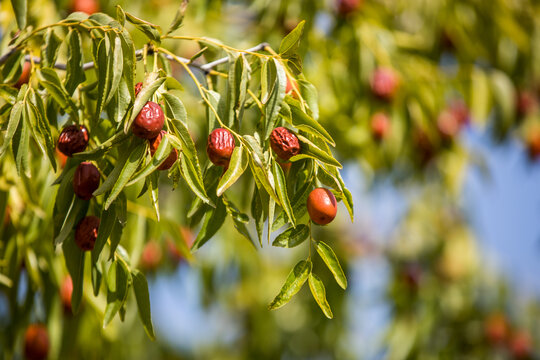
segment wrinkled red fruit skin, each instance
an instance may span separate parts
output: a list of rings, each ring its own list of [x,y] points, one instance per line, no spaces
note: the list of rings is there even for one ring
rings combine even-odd
[[[371,122],[370,124],[373,137],[378,141],[380,141],[388,135],[390,130],[390,120],[387,114],[380,112],[376,112],[371,118]]]
[[[399,85],[398,78],[395,72],[390,68],[386,68],[382,67],[375,70],[371,79],[371,89],[374,95],[379,98],[387,101],[391,100],[394,96],[397,90]]]
[[[75,172],[73,180],[73,188],[76,195],[80,198],[84,200],[90,200],[93,196],[93,192],[99,187],[100,179],[100,174],[98,170],[92,163],[88,162],[81,162],[78,166]]]
[[[319,225],[325,225],[333,221],[337,213],[337,203],[335,198],[333,194],[330,190],[323,188],[317,188],[312,190],[308,197],[307,202],[307,209],[311,220],[315,223]]]
[[[138,95],[142,88],[143,84],[142,82],[138,82],[135,86],[135,96],[139,96]]]
[[[72,8],[72,12],[83,12],[89,15],[91,15],[100,11],[99,7],[99,3],[98,0],[74,0],[73,3]]]
[[[57,146],[59,151],[65,155],[70,157],[75,153],[81,152],[85,150],[88,144],[89,139],[89,135],[88,131],[86,127],[82,125],[71,125],[64,128],[60,134],[59,137]]]
[[[21,75],[18,80],[15,84],[14,86],[19,89],[20,89],[22,85],[28,83],[29,81],[31,70],[31,63],[27,61],[25,61],[23,65],[23,67]]]
[[[164,124],[164,114],[162,108],[156,102],[148,101],[144,106],[135,119],[132,126],[132,130],[133,134],[140,138],[147,139],[152,139],[158,136]]]
[[[291,132],[287,129],[283,127],[276,127],[272,132],[270,136],[270,143],[271,147],[280,159],[285,160],[289,160],[293,156],[299,154],[301,149],[299,141],[296,135]]]
[[[75,241],[81,250],[86,251],[90,251],[94,248],[95,242],[97,238],[99,228],[100,220],[97,216],[87,216],[81,220],[77,226],[75,236]]]
[[[32,360],[43,360],[47,358],[49,351],[50,347],[50,343],[47,329],[43,325],[35,324],[31,324],[26,330],[24,337],[24,353],[25,359]]]
[[[362,0],[337,0],[337,8],[338,14],[342,16],[346,16],[354,12],[359,8],[362,3]]]
[[[173,148],[166,160],[158,167],[158,170],[167,170],[171,168],[177,160],[178,158],[178,153],[177,149]],[[159,134],[156,138],[149,140],[150,146],[151,155],[153,156],[157,150],[161,141],[165,135],[167,131],[161,130]]]
[[[60,297],[63,309],[66,314],[70,314],[72,313],[72,309],[71,302],[73,290],[73,285],[72,280],[70,276],[66,276],[63,281],[61,285],[60,292]]]
[[[214,165],[228,167],[230,159],[232,155],[235,145],[235,141],[233,136],[228,130],[221,128],[217,128],[211,132],[208,138],[207,147],[207,154],[210,160]]]

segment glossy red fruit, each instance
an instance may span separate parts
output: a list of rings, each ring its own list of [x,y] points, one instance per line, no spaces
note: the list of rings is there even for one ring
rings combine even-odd
[[[488,316],[484,323],[484,331],[487,341],[493,345],[499,345],[505,343],[508,337],[509,333],[509,326],[504,315],[504,314],[496,312]]]
[[[98,0],[74,0],[72,4],[72,12],[83,12],[89,15],[96,13],[100,11],[99,3]]]
[[[143,83],[142,82],[138,82],[135,86],[135,96],[137,96],[141,90],[143,85]]]
[[[337,203],[335,198],[333,194],[330,190],[323,188],[317,188],[312,190],[308,197],[307,202],[307,209],[311,220],[315,223],[319,225],[325,225],[331,222],[335,217],[337,213]]]
[[[522,330],[515,333],[512,337],[510,341],[509,346],[511,352],[514,358],[519,359],[525,359],[529,358],[532,354],[533,350],[532,337],[527,331]]]
[[[43,360],[47,358],[49,352],[50,346],[50,342],[48,332],[46,328],[42,325],[38,324],[32,324],[26,329],[24,337],[24,353],[25,359],[30,360]]]
[[[18,80],[15,84],[14,86],[19,89],[24,84],[28,83],[29,81],[30,76],[31,72],[31,63],[27,61],[25,61],[23,65],[22,71],[21,75]]]
[[[73,284],[70,275],[66,276],[62,282],[60,289],[60,299],[65,313],[68,314],[72,313],[72,309],[71,302],[73,290]]]
[[[390,68],[384,67],[380,67],[375,70],[373,74],[370,82],[372,93],[377,97],[383,100],[388,101],[392,99],[397,91],[399,86],[399,81],[398,76],[394,70]]]
[[[75,234],[75,241],[81,250],[86,251],[91,251],[94,247],[98,234],[100,219],[95,216],[87,216],[81,220],[77,226]]]
[[[370,126],[372,135],[375,139],[375,140],[380,141],[386,137],[387,137],[390,131],[390,125],[391,127],[390,119],[388,115],[382,112],[376,112],[371,118]]]
[[[132,130],[133,134],[141,138],[146,139],[152,139],[158,136],[160,132],[163,127],[165,118],[161,106],[154,102],[148,101],[144,106],[135,119],[132,126]]]
[[[284,160],[288,160],[292,157],[300,153],[301,147],[297,136],[286,128],[282,127],[276,127],[272,132],[270,136],[270,144],[272,149],[277,155],[280,159]]]
[[[157,168],[160,170],[167,170],[171,168],[177,160],[178,158],[178,153],[177,149],[173,148],[166,160]],[[161,130],[159,134],[156,138],[149,140],[150,146],[151,155],[153,156],[157,150],[162,140],[166,133],[166,131],[162,130]]]
[[[84,200],[90,200],[93,196],[93,192],[99,187],[100,179],[100,174],[98,170],[92,163],[88,162],[81,162],[78,166],[75,172],[73,180],[73,188],[76,195],[80,198]]]
[[[362,0],[337,0],[337,10],[338,14],[342,16],[346,16],[358,10],[362,3]]]
[[[57,147],[60,152],[67,156],[71,157],[75,153],[81,152],[85,150],[88,144],[89,138],[89,134],[87,128],[83,125],[70,125],[63,129],[59,136]]]
[[[151,271],[156,270],[161,262],[162,258],[162,251],[159,245],[154,241],[148,241],[145,245],[142,251],[141,258],[141,267],[145,270]]]
[[[209,158],[212,163],[218,166],[228,167],[229,162],[233,152],[235,145],[235,141],[233,136],[228,130],[221,128],[217,128],[211,132],[208,138],[207,145],[207,154]]]

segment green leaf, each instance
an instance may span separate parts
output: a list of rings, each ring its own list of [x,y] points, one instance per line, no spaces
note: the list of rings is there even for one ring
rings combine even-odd
[[[289,274],[286,280],[279,293],[269,305],[268,309],[272,310],[277,309],[288,303],[293,296],[301,289],[303,285],[306,281],[310,272],[311,272],[312,264],[310,260],[303,260],[298,263],[294,267]]]
[[[335,142],[330,135],[322,125],[311,117],[301,110],[300,103],[296,100],[289,96],[285,98],[285,102],[289,105],[291,111],[292,117],[292,124],[297,128],[320,138],[335,146]]]
[[[148,285],[145,276],[141,272],[137,270],[132,271],[133,284],[133,288],[135,295],[139,313],[140,318],[142,322],[146,332],[150,339],[155,340],[155,336],[151,317],[150,296],[149,297]]]
[[[125,302],[127,298],[129,286],[129,282],[132,280],[128,269],[122,260],[116,260],[111,265],[107,277],[108,292],[107,295],[107,305],[105,311],[103,322],[103,327],[107,326]]]
[[[40,83],[47,91],[61,108],[65,109],[69,113],[77,119],[78,119],[78,111],[77,107],[65,88],[57,74],[53,69],[47,68],[40,68],[42,69],[37,71],[38,77]]]
[[[22,73],[22,64],[24,60],[24,52],[18,50],[11,54],[1,68],[2,76],[2,82],[9,84],[17,82],[20,77]]]
[[[154,94],[159,87],[165,82],[166,78],[164,75],[159,72],[153,72],[148,74],[144,80],[143,85],[138,95],[135,100],[132,113],[130,119],[124,125],[124,133],[127,134],[133,122],[146,103],[147,103]]]
[[[124,65],[123,72],[123,76],[126,81],[126,84],[130,94],[130,98],[133,99],[135,98],[134,89],[134,76],[136,65],[136,60],[135,47],[132,39],[128,31],[124,27],[121,33],[117,34],[121,39],[122,43],[123,59]]]
[[[305,225],[301,224],[295,227],[297,228],[291,227],[289,228],[282,233],[273,241],[272,246],[288,248],[296,247],[305,241],[309,235],[309,228]]]
[[[53,28],[49,28],[45,37],[45,42],[42,48],[41,53],[42,67],[53,67],[56,61],[62,40],[57,36]]]
[[[257,233],[260,246],[262,247],[262,241],[264,225],[265,218],[263,208],[263,202],[261,199],[261,197],[264,193],[259,192],[259,191],[255,185],[252,198],[251,209],[251,213],[255,223]]]
[[[19,29],[23,29],[26,27],[27,21],[27,0],[11,0],[11,2],[15,15],[17,22],[17,24]]]
[[[109,174],[104,182],[100,186],[99,188],[94,191],[93,195],[98,196],[105,193],[113,188],[127,162],[129,157],[133,152],[135,148],[143,143],[135,138],[131,136],[132,142],[126,146],[119,147],[119,156],[113,169]]]
[[[56,246],[64,243],[72,231],[75,226],[78,222],[86,213],[89,205],[88,201],[82,200],[77,197],[72,197],[72,201],[70,207],[65,215],[61,228],[58,235],[54,240],[54,245]]]
[[[286,74],[283,67],[276,58],[268,65],[270,69],[274,69],[270,73],[275,73],[275,77],[269,97],[264,108],[265,116],[265,134],[264,139],[268,139],[275,126],[281,106],[285,97],[286,83],[287,83]],[[272,83],[270,80],[269,83]]]
[[[131,185],[148,176],[158,169],[161,164],[166,160],[172,151],[172,148],[168,139],[168,136],[163,137],[163,138],[151,159],[143,168],[132,177],[127,186]]]
[[[66,38],[65,41],[67,45],[68,55],[66,72],[65,87],[69,95],[71,96],[79,84],[85,81],[86,77],[83,68],[83,53],[82,40],[79,32],[75,29],[71,29]]]
[[[12,143],[12,149],[15,160],[15,163],[18,175],[24,174],[27,178],[31,177],[29,158],[30,149],[29,148],[30,131],[31,125],[26,111],[23,111],[22,114],[23,121],[22,122],[16,131]]]
[[[97,57],[95,60],[95,64],[96,76],[98,80],[98,90],[97,95],[96,110],[95,114],[96,118],[99,118],[103,109],[106,104],[106,100],[111,87],[112,56],[111,45],[109,35],[102,38],[97,46]]]
[[[39,111],[35,105],[27,101],[25,110],[29,120],[32,133],[35,140],[43,154],[47,156],[54,170],[56,171],[55,146],[50,131],[49,125],[43,117],[44,111]],[[35,98],[40,95],[32,94]]]
[[[12,105],[17,101],[17,97],[18,93],[17,89],[16,89],[11,86],[7,84],[0,84],[0,97],[2,97],[7,102]]]
[[[220,197],[216,202],[216,207],[210,209],[206,212],[204,216],[204,220],[200,230],[192,246],[192,250],[198,249],[202,246],[216,234],[223,224],[227,215],[226,208]]]
[[[73,285],[73,290],[71,300],[72,312],[77,313],[79,309],[83,293],[84,271],[85,253],[77,245],[73,238],[68,241],[64,241],[62,247],[65,261],[67,269],[72,279]]]
[[[125,26],[126,16],[125,12],[120,5],[116,5],[116,18],[121,25],[124,26]]]
[[[309,276],[309,286],[312,294],[317,303],[327,318],[332,319],[333,315],[330,307],[327,301],[326,296],[326,291],[323,283],[320,279],[316,274],[310,273]]]
[[[96,264],[103,249],[103,248],[112,232],[114,227],[117,222],[117,211],[116,202],[107,209],[102,209],[100,216],[100,220],[101,219],[97,238],[92,251],[92,264]]]
[[[120,37],[115,37],[113,51],[113,56],[112,61],[110,65],[112,67],[111,71],[112,75],[111,83],[105,103],[106,105],[116,93],[119,85],[122,78],[124,64],[123,63],[123,55],[122,42]]]
[[[307,81],[302,79],[296,80],[303,98],[307,102],[309,109],[310,109],[314,120],[318,120],[319,116],[318,99],[318,95],[317,90],[314,85]]]
[[[215,109],[217,109],[220,102],[221,96],[220,94],[214,91],[210,90],[205,90],[206,97],[211,106]],[[214,129],[216,126],[216,118],[215,114],[207,103],[205,101],[206,108],[206,112],[208,127],[210,129]]]
[[[142,157],[147,148],[147,144],[143,143],[139,143],[133,150],[130,155],[119,174],[118,178],[105,202],[104,208],[107,209],[121,192],[137,169],[142,159]]]
[[[275,180],[276,192],[280,200],[281,205],[286,214],[290,222],[294,227],[296,222],[294,215],[288,196],[287,191],[287,187],[284,173],[278,163],[274,160],[272,162],[274,178]]]
[[[103,143],[96,147],[92,149],[82,152],[77,153],[73,155],[73,159],[90,160],[97,160],[103,158],[104,154],[112,148],[122,143],[132,137],[129,135],[127,135],[122,132],[118,132]]]
[[[332,273],[335,279],[339,286],[346,290],[347,287],[347,279],[342,269],[338,259],[333,250],[326,243],[317,241],[316,240],[315,245],[317,251],[329,269]]]
[[[181,173],[185,180],[188,185],[195,195],[199,198],[204,202],[208,204],[212,204],[211,200],[208,196],[201,178],[196,169],[194,164],[187,155],[186,157],[183,153],[180,155],[180,159]]]
[[[342,166],[329,152],[322,149],[305,137],[301,135],[297,135],[297,136],[301,143],[301,153],[290,158],[292,162],[307,158],[311,158],[336,167],[342,168]]]
[[[296,219],[300,219],[304,216],[307,211],[306,202],[307,204],[307,198],[310,192],[311,188],[311,182],[306,182],[295,194],[291,202],[294,214]],[[281,212],[275,220],[272,226],[272,231],[276,231],[287,223],[287,216],[285,212]]]
[[[126,12],[126,20],[134,25],[139,30],[145,34],[150,40],[154,41],[159,44],[161,41],[161,30],[159,26],[153,24],[138,18]]]
[[[184,15],[188,5],[188,0],[182,0],[182,2],[179,7],[177,11],[174,19],[169,28],[166,35],[168,35],[178,29],[182,24],[184,17]]]
[[[221,196],[226,190],[236,182],[246,169],[248,164],[248,157],[242,145],[241,145],[234,148],[228,168],[221,178],[218,185],[217,190],[217,196]]]
[[[2,156],[10,144],[11,146],[12,139],[15,133],[19,126],[20,121],[22,117],[22,112],[24,108],[24,102],[20,101],[16,102],[11,111],[10,115],[7,129],[2,146],[0,149],[0,156]]]
[[[282,41],[279,48],[279,53],[282,58],[287,58],[291,57],[296,54],[298,49],[302,34],[303,34],[303,29],[306,21],[301,21]]]
[[[281,204],[280,200],[276,194],[274,187],[274,181],[272,173],[265,168],[256,165],[251,157],[249,164],[257,186],[260,192],[263,190],[267,192],[274,201],[279,205]],[[269,175],[272,175],[272,179],[270,179]]]

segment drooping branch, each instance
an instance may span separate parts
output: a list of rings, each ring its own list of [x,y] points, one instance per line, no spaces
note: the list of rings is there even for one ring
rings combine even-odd
[[[168,54],[163,55],[170,61],[174,61],[181,62],[193,68],[208,74],[215,66],[225,63],[230,59],[227,57],[223,57],[209,63],[201,64],[194,63],[189,59],[178,56],[172,56]],[[246,52],[255,52],[264,50],[268,48],[269,44],[265,42],[257,45],[251,48],[244,50]],[[13,48],[0,57],[0,65],[4,63],[18,48]],[[32,61],[32,62],[37,64],[41,63],[41,58],[28,55],[26,55],[24,59],[28,62]],[[92,60],[91,62],[87,62],[82,65],[83,70],[94,68],[95,64]],[[61,70],[66,70],[67,68],[66,64],[62,63],[55,63],[54,68]],[[137,60],[142,60],[143,50],[140,49],[135,52]]]

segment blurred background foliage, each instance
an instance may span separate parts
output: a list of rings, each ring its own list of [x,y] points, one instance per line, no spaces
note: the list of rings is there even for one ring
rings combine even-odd
[[[45,291],[35,293],[29,284],[50,282],[50,277],[22,270],[16,299],[9,299],[0,291],[0,344],[6,357],[20,357],[23,331],[30,322],[45,322],[51,335],[51,358],[306,359],[478,359],[537,358],[540,354],[539,297],[521,294],[496,266],[491,266],[464,207],[464,184],[470,171],[482,174],[481,180],[489,183],[489,162],[467,142],[468,133],[485,134],[496,147],[519,143],[531,168],[540,152],[540,2],[532,0],[259,0],[191,0],[180,34],[217,38],[240,49],[265,41],[276,49],[280,40],[302,20],[306,20],[301,48],[304,76],[318,88],[320,119],[336,141],[336,156],[346,164],[346,182],[353,192],[356,205],[376,199],[381,187],[392,188],[391,221],[365,222],[362,212],[371,211],[363,206],[353,225],[342,207],[334,224],[319,230],[315,237],[333,244],[352,285],[345,293],[333,282],[330,272],[320,271],[335,318],[327,321],[304,288],[285,308],[270,312],[266,308],[302,249],[292,251],[267,247],[257,251],[225,228],[188,262],[180,256],[175,244],[161,232],[159,224],[145,221],[145,213],[132,208],[127,247],[140,260],[139,266],[149,274],[153,316],[158,340],[151,343],[137,323],[136,312],[128,312],[123,323],[117,318],[106,328],[102,328],[96,299],[87,288],[82,312],[75,317],[64,311],[59,293],[65,271],[59,257],[45,256],[52,248],[39,242],[43,230],[52,227],[32,209],[22,206],[30,196],[51,210],[53,197],[46,189],[53,179],[36,169],[32,183],[12,187],[18,180],[14,170],[2,165],[1,189],[9,189],[9,214],[0,228],[3,237],[18,233],[13,224],[22,224],[34,241],[24,257],[25,264],[54,260],[38,267],[55,274],[56,282],[42,284]],[[167,0],[100,1],[99,9],[114,16],[116,4],[166,29],[180,2]],[[74,4],[69,0],[34,0],[30,2],[30,22],[37,26],[67,17]],[[188,208],[182,189],[161,197],[168,218],[184,219]],[[177,77],[185,87],[185,103],[192,119],[204,119],[193,86],[181,69],[175,69]],[[11,6],[6,0],[0,4],[0,22],[5,36],[15,27]],[[189,58],[199,50],[197,43],[168,44],[175,54]],[[193,137],[201,146],[204,121],[192,123]],[[15,273],[24,259],[5,256],[11,263],[1,263]],[[180,236],[189,241],[196,231],[183,222]],[[375,113],[386,115],[383,134],[378,134]],[[519,239],[507,239],[519,247]],[[144,37],[134,38],[142,46]],[[325,269],[317,261],[314,268]],[[235,187],[240,198],[242,187]]]

